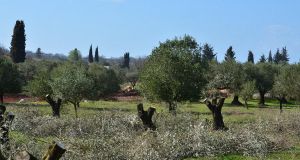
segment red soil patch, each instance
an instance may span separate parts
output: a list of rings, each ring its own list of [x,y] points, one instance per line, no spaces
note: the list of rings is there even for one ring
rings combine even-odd
[[[14,103],[18,102],[22,99],[25,99],[23,100],[27,101],[31,99],[29,96],[18,94],[14,95],[4,95],[4,103]]]

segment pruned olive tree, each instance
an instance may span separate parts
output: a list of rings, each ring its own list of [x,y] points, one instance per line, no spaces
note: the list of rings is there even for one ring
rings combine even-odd
[[[73,104],[75,111],[76,119],[78,116],[77,110],[78,108],[80,103],[83,99],[84,98],[88,97],[92,94],[94,83],[93,85],[93,80],[88,76],[87,71],[87,67],[83,64],[79,62],[75,63],[67,63],[60,66],[54,70],[53,77],[51,82],[50,85],[55,96]]]
[[[231,93],[233,93],[234,96],[232,101],[231,104],[234,105],[242,105],[242,104],[239,100],[239,94],[241,90],[241,86],[245,80],[245,76],[243,71],[242,69],[242,65],[239,63],[233,60],[226,60],[228,61],[224,61],[220,64],[215,67],[215,71],[211,71],[214,72],[215,76],[213,81],[211,81],[211,85],[213,85],[219,89],[229,89]]]
[[[154,100],[160,100],[169,103],[169,111],[172,112],[176,110],[176,103],[178,102],[190,100],[193,101],[199,99],[202,88],[205,82],[202,69],[201,63],[200,48],[198,44],[195,39],[190,36],[185,36],[182,38],[176,38],[172,40],[168,40],[160,44],[158,47],[154,48],[151,54],[147,59],[141,72],[139,79],[141,83],[141,87],[142,91],[147,98]]]

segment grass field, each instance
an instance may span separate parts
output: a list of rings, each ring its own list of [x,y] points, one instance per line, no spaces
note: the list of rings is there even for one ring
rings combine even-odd
[[[249,108],[229,106],[231,99],[227,99],[223,108],[223,114],[225,125],[231,129],[226,132],[220,132],[212,131],[210,127],[212,117],[209,110],[204,104],[198,103],[187,103],[178,104],[178,113],[176,117],[172,116],[168,113],[168,109],[164,103],[153,103],[143,102],[145,108],[152,106],[157,107],[157,112],[153,119],[158,126],[156,133],[146,132],[142,129],[142,125],[136,114],[136,106],[138,102],[89,101],[81,103],[81,106],[78,111],[79,115],[79,119],[75,119],[74,108],[66,103],[63,107],[60,119],[52,118],[50,106],[46,102],[15,104],[13,103],[7,104],[7,110],[15,113],[16,117],[10,134],[12,145],[16,152],[24,148],[38,157],[41,157],[43,153],[47,148],[49,143],[53,140],[61,141],[66,144],[68,151],[63,159],[73,159],[80,156],[84,159],[175,159],[193,159],[197,160],[208,159],[234,159],[238,160],[247,159],[300,159],[300,108],[296,105],[292,103],[284,106],[284,110],[281,115],[276,101],[272,100],[266,100],[267,108],[258,108],[256,99],[249,102]],[[189,148],[194,152],[187,154],[183,153],[184,149],[188,153]],[[211,150],[206,150],[208,146],[212,146]],[[168,154],[179,154],[175,156],[166,155]],[[199,158],[190,158],[195,156]]]

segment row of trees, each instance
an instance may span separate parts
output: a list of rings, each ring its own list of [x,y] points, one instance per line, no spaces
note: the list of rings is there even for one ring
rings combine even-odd
[[[283,47],[281,51],[278,48],[276,52],[276,53],[273,58],[272,54],[271,50],[270,50],[268,58],[265,58],[267,57],[263,54],[260,58],[259,61],[260,63],[264,63],[266,62],[278,64],[281,63],[288,63],[289,60],[286,47]],[[252,51],[249,51],[248,56],[248,62],[253,63],[254,63],[254,55]]]
[[[243,98],[247,107],[247,100],[251,98],[254,93],[259,93],[260,97],[259,106],[265,106],[265,94],[269,92],[282,103],[285,98],[299,99],[300,94],[298,82],[300,81],[300,65],[290,65],[282,59],[275,63],[261,62],[254,64],[253,61],[244,63],[237,62],[235,59],[235,53],[230,46],[225,55],[225,60],[221,63],[215,60],[214,56],[213,47],[206,45],[200,46],[192,36],[185,36],[182,38],[177,38],[160,43],[160,45],[154,49],[146,61],[140,75],[141,88],[145,96],[149,99],[163,101],[169,104],[169,110],[173,112],[176,108],[176,103],[184,101],[197,101],[202,98],[207,98],[205,102],[217,120],[222,119],[219,115],[225,99],[228,95],[222,94],[221,90],[228,90],[234,97],[232,103],[234,105],[243,105],[239,100],[239,95]],[[224,128],[223,122],[216,122],[216,128]],[[281,57],[287,57],[286,49],[284,47],[280,55],[286,55]],[[254,55],[251,51],[248,53]]]

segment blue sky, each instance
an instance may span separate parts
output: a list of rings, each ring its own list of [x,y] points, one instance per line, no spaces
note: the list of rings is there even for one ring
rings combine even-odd
[[[45,52],[58,53],[66,54],[72,49],[77,48],[82,52],[83,56],[87,56],[90,45],[99,46],[100,54],[106,57],[121,57],[123,53],[128,51],[131,55],[136,57],[149,55],[154,47],[158,45],[162,41],[186,34],[193,36],[198,42],[202,44],[206,42],[212,45],[218,54],[218,60],[223,60],[224,54],[229,46],[232,45],[236,53],[237,60],[244,62],[247,58],[248,50],[252,50],[257,61],[262,54],[267,54],[271,48],[274,54],[277,48],[286,46],[292,62],[298,62],[300,59],[300,22],[299,18],[300,12],[300,0],[48,0],[0,0],[0,44],[5,47],[9,48],[13,29],[16,20],[20,19],[24,20],[26,26],[27,42],[27,49],[34,51],[39,47]]]

